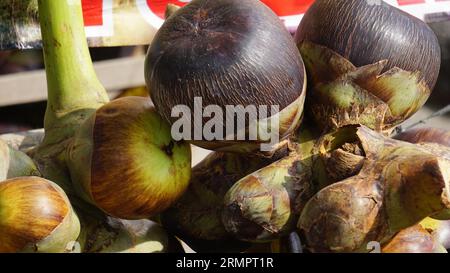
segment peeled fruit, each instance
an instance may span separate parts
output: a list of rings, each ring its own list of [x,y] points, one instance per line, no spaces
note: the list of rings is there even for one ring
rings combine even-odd
[[[34,177],[22,177],[3,181],[0,185],[0,252],[40,252],[45,253],[52,252],[70,252],[80,232],[80,223],[66,195],[61,188],[54,183],[42,178]]]
[[[191,174],[191,153],[190,146],[184,142],[176,142],[172,140],[169,126],[152,107],[150,100],[140,97],[126,97],[111,102],[99,108],[81,127],[77,132],[67,152],[67,162],[74,186],[81,197],[100,208],[108,214],[115,217],[125,219],[144,219],[163,211],[171,205],[183,194],[188,185]]]

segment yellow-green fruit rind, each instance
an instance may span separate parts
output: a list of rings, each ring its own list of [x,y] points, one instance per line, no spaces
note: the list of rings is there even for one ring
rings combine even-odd
[[[222,220],[228,232],[234,235],[237,239],[252,242],[266,242],[274,240],[294,229],[297,216],[296,210],[299,202],[303,198],[309,199],[313,194],[313,188],[310,184],[310,179],[309,168],[302,163],[300,157],[296,155],[292,155],[286,158],[272,164],[243,178],[232,187],[225,196],[224,206],[224,210],[222,214]]]
[[[52,234],[38,243],[26,247],[20,252],[32,252],[49,253],[68,252],[72,252],[72,243],[74,243],[80,232],[80,225],[79,220],[74,210],[71,209],[60,225],[54,230]]]
[[[93,148],[93,143],[92,138],[96,115],[93,114],[80,126],[67,149],[66,158],[67,164],[69,169],[73,187],[77,195],[86,201],[92,203],[93,198],[90,191],[91,171]]]
[[[0,183],[0,236],[2,244],[0,244],[0,252],[65,252],[70,243],[74,242],[79,235],[80,225],[79,221],[69,202],[67,197],[60,187],[54,183],[44,179],[36,177],[22,177],[13,179]]]
[[[190,146],[184,142],[176,142],[172,140],[169,124],[164,121],[154,109],[148,99],[140,97],[126,97],[111,102],[98,109],[94,117],[88,120],[88,124],[84,124],[85,128],[79,131],[69,152],[69,160],[68,165],[74,182],[79,184],[78,189],[83,190],[82,196],[90,202],[112,216],[124,219],[144,219],[163,211],[182,195],[188,185],[191,174],[191,153]],[[83,151],[77,151],[78,144]]]
[[[16,177],[29,176],[41,176],[33,160],[24,153],[20,151],[14,149],[4,142],[5,141],[0,140],[0,181],[7,179]]]

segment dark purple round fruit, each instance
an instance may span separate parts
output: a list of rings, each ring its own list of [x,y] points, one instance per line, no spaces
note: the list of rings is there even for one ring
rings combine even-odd
[[[291,36],[274,12],[258,0],[194,0],[167,19],[156,35],[148,52],[145,63],[145,72],[146,82],[157,110],[165,119],[172,123],[179,118],[171,117],[172,109],[178,105],[187,105],[191,111],[193,121],[194,107],[194,98],[201,97],[203,106],[218,105],[225,114],[226,106],[269,106],[277,105],[281,113],[280,126],[280,139],[286,138],[298,125],[302,115],[305,92],[305,71],[302,59]],[[195,144],[207,148],[223,151],[243,150],[237,147],[236,141],[208,141],[196,139]],[[203,126],[209,120],[204,117]],[[260,138],[255,143],[260,143]]]

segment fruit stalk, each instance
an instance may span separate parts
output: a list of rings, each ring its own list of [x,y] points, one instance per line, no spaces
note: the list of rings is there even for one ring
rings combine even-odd
[[[442,146],[437,147],[429,144],[415,145],[390,139],[382,136],[365,127],[357,127],[355,133],[364,151],[365,159],[362,168],[356,175],[324,188],[307,203],[300,217],[298,227],[305,236],[307,244],[313,252],[354,252],[367,250],[365,245],[371,241],[377,241],[383,244],[389,241],[397,232],[416,224],[426,217],[447,209],[450,205],[449,199],[450,161],[450,150]]]
[[[45,120],[45,136],[43,142],[36,150],[35,159],[44,176],[54,181],[58,181],[63,189],[82,207],[88,206],[78,200],[77,196],[112,216],[134,220],[147,218],[164,210],[185,191],[190,177],[191,165],[190,146],[186,143],[172,141],[169,125],[159,116],[148,98],[136,97],[127,97],[110,102],[104,89],[96,77],[89,54],[84,29],[81,5],[81,1],[60,1],[40,0],[39,9],[43,11],[40,19],[42,32],[48,85],[48,102]]]
[[[239,179],[269,164],[276,159],[255,158],[237,154],[214,152],[207,157],[193,168],[191,181],[188,189],[178,202],[168,210],[161,215],[161,219],[164,226],[168,228],[187,243],[192,248],[197,252],[214,251],[233,251],[241,248],[245,248],[246,244],[236,241],[231,234],[226,231],[221,219],[225,194]],[[215,247],[217,244],[220,248]]]
[[[316,132],[309,127],[304,126],[290,140],[290,153],[277,161],[240,179],[228,191],[224,200],[222,216],[222,221],[227,231],[239,240],[258,243],[273,241],[295,230],[295,224],[301,211],[306,203],[327,181],[320,181],[313,176],[316,161],[319,156],[319,150]]]
[[[77,0],[73,1],[64,0],[62,1],[38,0],[39,11],[44,51],[48,88],[48,96],[47,111],[45,119],[45,128],[48,129],[57,126],[60,121],[64,119],[66,115],[78,110],[89,108],[95,109],[109,100],[105,90],[96,76],[90,56],[87,44],[84,28],[81,5],[81,1]]]
[[[93,67],[88,48],[84,29],[81,0],[63,0],[59,1],[45,0],[38,0],[39,11],[48,89],[48,99],[44,122],[45,134],[43,142],[36,151],[35,159],[44,176],[54,181],[58,181],[68,194],[72,192],[68,175],[64,161],[64,151],[69,140],[82,122],[100,106],[109,100],[105,90],[97,78]]]

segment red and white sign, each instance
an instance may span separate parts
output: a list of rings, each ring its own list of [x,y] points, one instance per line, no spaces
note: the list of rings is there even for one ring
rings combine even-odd
[[[113,4],[114,0],[82,0],[87,37],[105,37],[114,35],[113,12]],[[315,0],[261,0],[278,14],[285,24],[290,29],[295,29],[298,25],[306,11]],[[385,0],[385,2],[397,7],[423,20],[424,20],[426,15],[441,12],[450,12],[450,0]],[[191,1],[189,0],[134,0],[139,14],[136,16],[140,16],[152,27],[159,28],[163,22],[166,5],[170,3],[182,6]],[[383,0],[367,0],[377,4]]]
[[[114,35],[113,22],[113,0],[82,0],[83,12],[84,17],[85,29],[87,37],[106,37]]]

